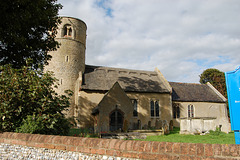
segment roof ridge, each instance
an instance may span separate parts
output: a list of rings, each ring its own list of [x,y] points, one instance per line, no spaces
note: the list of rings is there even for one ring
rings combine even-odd
[[[108,69],[109,70],[110,69],[118,71],[122,71],[135,72],[142,73],[140,72],[147,73],[151,73],[156,74],[156,72],[154,71],[140,70],[133,69],[119,68],[113,67],[99,66],[89,65],[85,65],[86,67],[90,67],[96,69],[97,68],[104,69]]]
[[[207,84],[196,83],[182,82],[170,82],[169,80],[169,83],[184,84],[188,84],[197,85],[205,85]]]

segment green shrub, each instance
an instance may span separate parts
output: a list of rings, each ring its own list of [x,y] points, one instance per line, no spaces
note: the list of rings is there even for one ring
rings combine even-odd
[[[38,116],[32,115],[34,116],[29,115],[27,118],[22,121],[21,126],[16,129],[16,132],[23,133],[42,134],[64,135],[67,135],[69,131],[70,127],[70,123],[60,115],[56,115],[51,117],[47,115],[36,115]]]
[[[57,88],[56,81],[51,72],[47,72],[45,73],[41,70],[34,70],[31,66],[25,66],[20,69],[15,69],[10,66],[12,65],[6,65],[4,66],[0,66],[0,129],[5,132],[13,132],[15,131],[27,133],[54,134],[59,134],[63,135],[68,133],[70,127],[68,122],[62,113],[65,109],[70,107],[69,98],[73,92],[67,90],[65,95],[58,95],[55,91],[54,87]]]

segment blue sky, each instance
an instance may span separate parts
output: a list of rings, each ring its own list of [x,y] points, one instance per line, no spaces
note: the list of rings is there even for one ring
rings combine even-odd
[[[206,69],[211,68],[216,68],[224,72],[233,70],[240,65],[240,0],[141,0],[58,0],[63,5],[63,9],[58,13],[62,16],[76,17],[84,21],[88,25],[87,34],[86,64],[95,65],[153,71],[157,67],[169,81],[186,82],[198,83],[200,74]]]

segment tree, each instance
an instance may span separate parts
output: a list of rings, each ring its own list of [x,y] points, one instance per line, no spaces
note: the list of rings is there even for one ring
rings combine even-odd
[[[226,87],[225,76],[224,72],[222,72],[217,69],[209,68],[211,69],[206,69],[200,76],[200,83],[202,84],[206,84],[208,82],[212,84],[223,96],[227,98],[227,92]]]
[[[8,64],[12,64],[12,67],[17,68],[21,68],[21,66],[26,65],[26,60],[30,57],[33,61],[33,67],[37,68],[48,61],[51,57],[46,52],[54,50],[58,47],[58,42],[54,40],[56,33],[57,26],[60,22],[60,18],[57,16],[59,10],[63,7],[55,2],[58,0],[12,0],[10,1],[1,1],[0,6],[0,17],[1,21],[0,26],[0,65]]]
[[[15,69],[10,66],[12,65],[7,65],[3,66],[0,66],[0,129],[3,131],[13,131],[34,133],[47,134],[58,134],[63,135],[67,134],[70,127],[69,122],[65,118],[62,112],[70,106],[69,99],[70,94],[69,92],[64,95],[59,95],[55,92],[54,88],[55,88],[54,84],[57,80],[53,77],[51,72],[44,73],[40,70],[33,70],[31,65],[23,67],[19,69]]]

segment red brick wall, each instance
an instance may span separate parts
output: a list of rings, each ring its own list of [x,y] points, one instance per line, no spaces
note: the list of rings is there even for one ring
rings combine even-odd
[[[204,144],[182,143],[158,142],[143,141],[123,140],[109,139],[87,138],[64,136],[43,135],[33,134],[27,134],[19,133],[5,132],[0,134],[0,143],[23,145],[34,147],[39,147],[43,148],[64,150],[85,153],[97,154],[113,156],[131,158],[148,159],[168,159],[176,159],[203,160],[207,160],[240,159],[240,145],[218,144]]]

